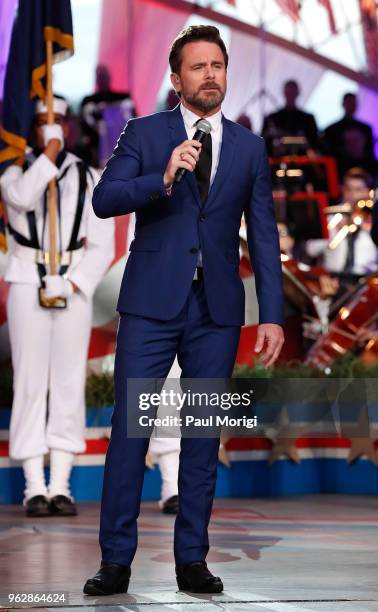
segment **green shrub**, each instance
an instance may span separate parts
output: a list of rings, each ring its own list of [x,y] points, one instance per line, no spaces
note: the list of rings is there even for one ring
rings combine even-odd
[[[114,404],[114,388],[113,373],[106,372],[99,374],[92,373],[87,377],[86,384],[86,405],[93,407],[101,407]]]

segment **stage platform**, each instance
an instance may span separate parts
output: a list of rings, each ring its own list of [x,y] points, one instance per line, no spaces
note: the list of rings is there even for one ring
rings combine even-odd
[[[139,549],[132,568],[132,578],[129,594],[99,598],[83,596],[82,589],[85,579],[97,571],[99,563],[98,533],[99,507],[97,503],[80,504],[80,516],[67,519],[26,519],[20,506],[0,506],[0,590],[3,609],[33,607],[40,610],[54,609],[52,605],[44,606],[37,603],[8,603],[8,593],[65,593],[66,601],[57,603],[61,609],[80,612],[84,610],[159,612],[174,610],[182,612],[241,611],[304,612],[363,612],[378,611],[378,500],[375,496],[310,495],[281,498],[216,499],[211,522],[211,551],[207,559],[211,570],[224,579],[225,591],[221,596],[198,596],[177,592],[172,551],[174,517],[161,515],[156,502],[143,502],[139,525]]]

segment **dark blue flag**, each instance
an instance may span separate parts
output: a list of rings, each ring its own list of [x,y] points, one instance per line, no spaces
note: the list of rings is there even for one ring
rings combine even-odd
[[[0,134],[0,162],[19,157],[24,151],[32,120],[34,103],[36,96],[44,100],[45,94],[46,60],[46,40],[53,41],[54,62],[61,61],[73,53],[72,19],[71,14],[70,0],[20,0],[13,28],[4,87],[2,128]]]
[[[0,126],[0,174],[10,162],[23,157],[32,121],[35,98],[45,99],[46,72],[46,41],[51,40],[53,44],[54,63],[65,59],[73,54],[73,41],[72,20],[70,0],[20,0],[13,28],[4,86],[2,126]],[[0,234],[1,230],[1,215],[0,217]]]

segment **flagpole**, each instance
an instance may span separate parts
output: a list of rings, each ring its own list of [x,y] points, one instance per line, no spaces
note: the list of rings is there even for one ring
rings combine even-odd
[[[48,203],[49,225],[49,270],[52,275],[57,273],[57,258],[56,235],[56,180],[52,179],[48,185]],[[47,120],[48,124],[54,124],[53,99],[52,76],[53,52],[53,42],[49,39],[46,43],[46,92],[47,114]]]

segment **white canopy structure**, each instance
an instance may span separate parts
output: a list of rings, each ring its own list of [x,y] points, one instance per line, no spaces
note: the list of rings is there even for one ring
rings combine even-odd
[[[113,85],[119,89],[128,89],[133,93],[140,113],[151,112],[162,102],[169,87],[167,56],[170,41],[181,28],[193,23],[212,23],[218,25],[230,51],[229,90],[224,107],[227,115],[234,119],[242,112],[249,114],[255,129],[259,131],[263,115],[280,105],[282,84],[286,79],[295,78],[300,83],[302,92],[300,102],[308,111],[315,112],[320,128],[341,116],[340,99],[346,91],[358,91],[360,103],[359,117],[378,126],[375,110],[378,96],[378,74],[371,73],[377,48],[368,54],[365,33],[366,13],[361,12],[361,5],[371,0],[302,0],[297,16],[290,11],[290,6],[299,7],[297,0],[220,0],[216,2],[185,0],[103,0],[102,27],[99,49],[99,61],[108,65],[113,74]],[[371,37],[378,36],[376,14],[371,13]]]

